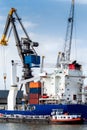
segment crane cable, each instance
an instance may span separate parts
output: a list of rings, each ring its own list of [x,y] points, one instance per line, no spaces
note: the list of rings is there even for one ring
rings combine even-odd
[[[7,77],[6,68],[6,53],[5,46],[2,46],[2,60],[3,72],[4,85],[4,89],[6,90],[6,81]],[[11,28],[8,35],[7,41],[8,41],[11,34],[12,28],[11,26]]]
[[[2,60],[3,72],[4,85],[4,89],[6,90],[6,81],[7,77],[6,70],[6,57],[5,46],[2,46]]]

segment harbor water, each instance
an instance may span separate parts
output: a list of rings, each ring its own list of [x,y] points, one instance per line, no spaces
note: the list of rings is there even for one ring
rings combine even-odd
[[[81,125],[40,125],[42,124],[37,125],[33,125],[20,123],[0,123],[0,130],[3,130],[1,129],[6,130],[87,130],[87,124]]]

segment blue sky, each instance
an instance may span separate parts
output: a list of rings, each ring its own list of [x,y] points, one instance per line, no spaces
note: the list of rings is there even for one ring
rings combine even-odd
[[[0,3],[0,38],[1,38],[6,20],[7,15],[11,7],[12,8],[13,7],[17,9],[17,12],[20,18],[22,18],[22,21],[30,37],[33,41],[37,41],[40,45],[37,51],[40,56],[45,55],[45,62],[54,64],[55,66],[58,52],[63,50],[64,41],[66,32],[67,20],[69,13],[71,4],[71,0],[1,0]],[[73,35],[72,51],[71,56],[71,60],[76,59],[83,64],[84,70],[85,74],[87,70],[87,0],[76,0],[75,9],[75,19]],[[12,34],[9,41],[8,46],[4,48],[5,54],[4,54],[3,53],[3,47],[0,47],[0,57],[1,61],[0,68],[0,87],[1,85],[4,90],[3,84],[4,86],[3,79],[3,73],[7,73],[7,88],[9,88],[10,84],[10,69],[11,65],[10,61],[13,59],[16,60],[20,60],[17,52],[17,48],[16,48],[13,34]],[[24,35],[20,29],[19,29],[20,33],[20,37]],[[5,56],[5,60],[4,58],[3,54]]]

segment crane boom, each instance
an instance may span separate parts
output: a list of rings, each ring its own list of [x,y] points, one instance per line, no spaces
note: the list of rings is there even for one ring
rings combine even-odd
[[[16,10],[13,8],[12,7],[8,14],[5,26],[4,30],[0,43],[0,45],[5,45],[6,47],[8,40],[6,40],[6,36],[8,32],[8,29],[10,25],[10,16],[11,18],[13,14]]]
[[[68,64],[70,61],[71,48],[72,40],[73,30],[74,16],[74,8],[75,0],[72,0],[72,2],[69,16],[68,21],[66,33],[65,41],[64,45],[64,49],[63,52],[59,52],[58,54],[56,67],[60,67],[61,65],[62,64],[65,68],[66,64]]]
[[[75,1],[73,0],[72,1],[72,3],[70,12],[68,20],[67,28],[65,42],[64,47],[65,61],[70,61],[70,59],[71,48],[72,40],[73,29],[74,17],[74,5]]]

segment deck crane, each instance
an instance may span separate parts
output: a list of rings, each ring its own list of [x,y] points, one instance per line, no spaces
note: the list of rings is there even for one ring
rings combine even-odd
[[[72,0],[72,3],[70,13],[68,20],[67,31],[66,33],[65,44],[64,48],[65,58],[66,61],[70,61],[70,59],[71,48],[72,40],[73,29],[74,17],[74,0]]]
[[[28,35],[22,23],[20,18],[19,17],[15,8],[11,8],[11,9],[8,14],[4,30],[2,37],[0,41],[0,45],[7,46],[8,44],[8,40],[10,36],[12,29],[13,31],[15,40],[17,49],[18,51],[18,53],[22,62],[23,66],[23,74],[22,79],[25,80],[33,77],[31,68],[34,67],[38,67],[40,64],[40,55],[39,57],[34,48],[34,47],[38,47],[40,45],[36,42],[33,42]],[[16,20],[18,21],[26,37],[24,38],[19,38],[19,35],[17,29]],[[12,100],[12,104],[10,104],[9,108],[7,108],[13,110],[15,105],[15,103],[13,103],[15,99],[13,99]],[[12,96],[14,98],[16,89],[9,95]],[[29,85],[28,87],[29,83],[26,83],[25,86],[26,88],[29,87]],[[15,82],[14,84],[13,82],[13,86],[16,86]],[[8,34],[8,39],[7,37]],[[9,31],[9,35],[8,33]],[[13,96],[12,94],[13,92]],[[11,100],[10,98],[9,100]],[[13,107],[10,107],[11,106]]]
[[[75,0],[72,0],[72,2],[69,16],[68,21],[66,35],[65,40],[64,49],[63,53],[59,52],[57,62],[57,66],[61,63],[59,62],[64,62],[62,63],[66,62],[69,63],[70,59],[71,50],[72,38],[73,30],[74,16],[74,10]]]

